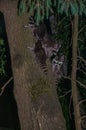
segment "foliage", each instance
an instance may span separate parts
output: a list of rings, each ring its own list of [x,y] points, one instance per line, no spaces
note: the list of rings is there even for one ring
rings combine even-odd
[[[62,52],[64,52],[68,58],[68,62],[72,62],[71,61],[71,50],[72,42],[71,44],[72,28],[72,17],[63,15],[59,15],[58,17],[57,15],[57,30],[56,39],[58,39],[62,41]],[[78,45],[78,50],[79,50],[78,54],[82,57],[86,59],[86,43],[85,45],[86,41],[86,18],[83,14],[82,18],[80,15],[79,20],[79,30]],[[69,109],[68,111],[69,107],[68,105],[70,101],[67,100],[67,97],[69,100],[70,96],[68,95],[69,96],[65,95],[67,96],[60,99],[61,104],[65,119],[66,119],[67,129],[68,130],[70,130],[71,129],[69,125],[67,124],[70,124],[70,118],[68,117]],[[68,87],[68,83],[67,82],[65,87],[65,83],[62,84],[62,81],[61,84],[59,86],[58,91],[59,97],[62,95],[64,95],[64,89],[68,89],[67,91],[68,91],[72,88],[69,87],[69,90],[67,87]],[[84,73],[82,72],[77,71],[77,81],[78,79],[81,83],[86,84],[86,75],[82,74]],[[86,93],[85,89],[78,85],[79,89],[79,92],[82,98],[85,99],[86,97]],[[78,62],[78,68],[79,66],[81,70],[85,72],[86,70],[86,66],[83,65],[83,64],[82,62],[81,64],[81,60],[80,63]],[[70,63],[69,64],[68,69],[69,69]],[[82,64],[83,66],[83,69],[81,65]],[[70,71],[71,71],[71,70],[67,70]],[[86,109],[86,104],[85,107]],[[73,121],[72,119],[71,121]],[[80,64],[80,67],[79,65]]]
[[[57,31],[55,38],[56,39],[61,41],[62,43],[61,52],[64,53],[68,58],[69,50],[70,52],[69,48],[71,45],[71,32],[72,34],[71,28],[71,24],[70,17],[62,16],[61,14],[61,16],[57,18],[56,33]]]
[[[82,18],[80,15],[79,22],[79,37],[78,41],[79,45],[79,55],[86,59],[86,17],[82,16]]]
[[[67,130],[72,130],[72,128],[70,128],[70,124],[69,111],[69,106],[70,94],[63,97],[60,96],[64,95],[64,92],[65,94],[67,90],[68,92],[68,88],[66,87],[69,87],[66,82],[65,80],[61,80],[61,82],[60,82],[58,87],[57,92],[59,96],[60,104],[61,102],[62,109],[66,122],[66,124]],[[70,85],[70,84],[69,83],[69,85]]]
[[[4,42],[1,38],[0,41],[0,75],[4,75],[3,74],[5,75],[5,66],[6,68],[5,64],[6,66],[6,61],[5,48]]]
[[[20,1],[19,2],[19,9],[18,12],[20,16],[21,14],[21,13],[25,12],[26,8],[25,2],[22,0]]]
[[[79,53],[78,51],[79,56],[83,57],[82,58],[82,59],[86,59],[86,17],[83,17],[83,16],[79,18],[79,33],[78,46],[79,46],[78,49]],[[78,66],[77,79],[82,83],[86,85],[86,65],[83,61],[79,60],[78,61]],[[79,85],[78,86],[80,94],[83,98],[86,98],[86,89]]]
[[[65,14],[66,16],[75,15],[77,14],[82,15],[82,14],[86,15],[86,4],[84,0],[79,0],[81,1],[75,0],[77,1],[71,0],[53,0],[55,1],[51,0],[40,0],[42,1],[38,0],[26,0],[26,3],[24,0],[20,0],[19,5],[19,15],[27,10],[27,12],[28,10],[30,14],[31,13],[35,14],[35,18],[38,25],[39,23],[39,22],[45,18],[48,18],[50,14],[54,13],[61,14]]]

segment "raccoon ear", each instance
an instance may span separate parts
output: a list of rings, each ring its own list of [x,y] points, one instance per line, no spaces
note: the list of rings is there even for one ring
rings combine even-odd
[[[31,27],[32,29],[35,23],[34,22],[33,16],[30,16],[29,19],[28,23],[25,25],[24,24],[24,28],[28,28]]]
[[[30,16],[29,19],[29,21],[34,21],[34,17],[32,16]]]
[[[29,19],[29,20],[28,24],[32,27],[35,26],[33,27],[37,27],[36,23],[34,19],[34,16],[30,16]]]

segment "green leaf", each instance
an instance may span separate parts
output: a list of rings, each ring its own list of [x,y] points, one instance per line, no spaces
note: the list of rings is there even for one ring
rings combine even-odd
[[[32,13],[34,9],[35,10],[36,9],[36,5],[34,1],[33,1],[31,5],[30,4],[30,8],[29,12]]]
[[[54,0],[53,6],[55,7],[57,4],[57,0]]]
[[[45,14],[44,7],[42,5],[41,7],[41,18],[43,21]]]
[[[26,11],[26,5],[24,1],[25,0],[21,0],[19,4],[19,12],[18,10],[19,15],[20,15]]]
[[[76,9],[76,13],[78,14],[79,8],[78,9],[78,4],[79,3],[75,2],[74,5]]]
[[[31,5],[32,1],[33,0],[26,0],[27,5]]]
[[[37,3],[35,8],[36,12],[36,16],[35,19],[38,26],[42,18],[41,13],[42,9],[40,5],[39,0],[38,3]]]
[[[62,4],[64,1],[62,0],[58,0],[58,3],[57,12],[60,12],[60,8]]]
[[[65,10],[66,8],[66,2],[65,2],[61,5],[60,10],[61,15]]]
[[[81,15],[85,12],[84,8],[85,10],[85,6],[80,0],[79,7],[79,14]]]
[[[86,15],[86,8],[84,11],[85,17]]]
[[[69,10],[70,4],[70,0],[66,5],[65,12],[66,16],[68,16],[70,11]]]
[[[45,9],[45,14],[46,18],[48,18],[51,11],[52,14],[53,12],[52,8],[52,4],[51,0],[45,0],[44,4],[45,3],[44,5]]]
[[[46,0],[45,3],[47,8],[51,8],[52,3],[51,0]]]
[[[1,38],[0,41],[0,45],[4,45],[4,42]]]
[[[47,7],[46,8],[46,16],[47,20],[49,16],[49,11]]]
[[[61,4],[65,1],[63,0],[58,0],[58,3]]]
[[[72,16],[73,15],[78,14],[78,6],[77,2],[72,3],[71,1],[70,3],[70,7]]]

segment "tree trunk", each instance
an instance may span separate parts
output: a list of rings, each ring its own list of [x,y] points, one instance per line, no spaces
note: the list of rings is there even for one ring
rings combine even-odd
[[[75,122],[76,130],[81,130],[80,114],[78,99],[78,93],[76,81],[76,77],[77,63],[77,54],[78,42],[77,44],[78,40],[78,15],[76,15],[75,17],[74,15],[73,26],[73,37],[72,52],[72,72],[71,76],[72,80],[71,79],[72,90],[73,102],[74,110]]]
[[[29,31],[24,29],[23,26],[24,25],[27,23],[28,19],[28,14],[24,14],[21,16],[17,16],[17,0],[16,2],[14,1],[10,2],[10,0],[1,0],[0,3],[0,10],[4,15],[6,26],[7,35],[9,44],[11,58],[13,75],[14,79],[14,95],[17,103],[19,118],[20,122],[21,130],[66,130],[65,121],[62,112],[61,108],[57,95],[55,87],[53,87],[52,82],[52,77],[50,73],[48,77],[46,77],[44,76],[41,71],[38,65],[36,65],[33,57],[32,54],[27,48],[26,44],[29,43],[29,46],[33,46],[33,40]]]

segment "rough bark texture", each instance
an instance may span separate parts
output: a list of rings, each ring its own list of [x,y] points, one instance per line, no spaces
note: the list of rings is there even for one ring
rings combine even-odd
[[[76,15],[75,17],[74,15],[73,26],[73,38],[72,53],[72,72],[71,76],[72,80],[71,85],[72,83],[72,92],[73,100],[74,110],[75,122],[76,130],[81,130],[80,114],[78,99],[78,93],[76,81],[76,77],[77,63],[77,52],[78,42],[77,44],[78,40],[77,42],[78,38],[78,15]]]
[[[57,97],[56,90],[52,85],[51,79],[52,75],[47,78],[44,76],[39,68],[39,66],[35,64],[31,54],[31,52],[29,52],[27,48],[26,43],[29,43],[29,46],[32,46],[33,42],[30,32],[28,30],[26,31],[23,27],[23,25],[27,23],[28,18],[28,14],[24,14],[21,16],[17,16],[17,1],[10,2],[10,0],[1,0],[0,3],[0,10],[4,15],[6,26],[7,35],[8,39],[11,57],[12,67],[13,74],[14,80],[14,95],[17,103],[18,111],[20,122],[21,130],[66,130],[65,121],[62,112],[60,104]]]

